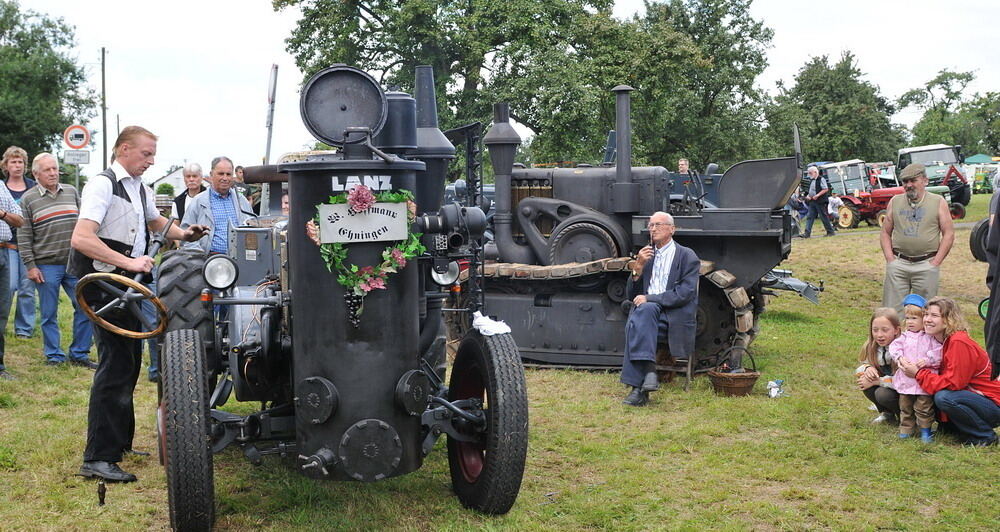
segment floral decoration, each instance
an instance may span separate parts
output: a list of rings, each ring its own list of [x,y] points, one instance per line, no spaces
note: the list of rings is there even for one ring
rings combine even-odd
[[[337,273],[337,282],[346,289],[345,296],[349,311],[349,319],[356,328],[360,324],[364,297],[373,290],[386,289],[388,275],[396,272],[405,267],[409,260],[421,254],[426,250],[420,241],[421,234],[410,231],[405,240],[395,242],[386,247],[381,254],[382,262],[376,266],[360,266],[348,263],[348,247],[341,243],[319,244],[317,227],[319,223],[318,216],[307,224],[307,235],[319,245],[321,257],[324,261],[328,271]],[[328,203],[333,204],[347,203],[352,211],[357,213],[364,212],[377,202],[388,203],[407,203],[407,223],[412,226],[416,210],[412,192],[404,190],[374,194],[368,186],[357,185],[346,194],[330,196]]]

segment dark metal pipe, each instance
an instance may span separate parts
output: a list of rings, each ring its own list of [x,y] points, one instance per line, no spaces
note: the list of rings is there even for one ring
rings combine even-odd
[[[616,183],[632,183],[631,166],[631,134],[630,111],[630,92],[635,89],[626,85],[618,85],[611,90],[616,94],[616,171]]]
[[[483,142],[488,148],[495,175],[495,197],[494,234],[500,260],[506,262],[530,264],[535,263],[535,257],[530,248],[515,242],[512,235],[512,221],[511,174],[516,151],[521,142],[520,137],[509,122],[509,105],[505,103],[494,104],[494,124],[483,138]]]

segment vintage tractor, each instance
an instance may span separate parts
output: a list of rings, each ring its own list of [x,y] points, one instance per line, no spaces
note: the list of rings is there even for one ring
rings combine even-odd
[[[761,279],[791,251],[791,216],[782,209],[797,185],[802,167],[799,156],[737,163],[722,175],[712,175],[718,205],[697,201],[705,186],[698,182],[679,198],[680,187],[664,167],[631,167],[630,86],[616,86],[616,165],[540,169],[514,166],[514,157],[521,139],[510,124],[507,104],[494,106],[494,123],[484,138],[495,174],[495,241],[486,245],[486,254],[500,259],[483,265],[490,313],[507,322],[524,361],[541,365],[587,367],[620,367],[629,304],[624,295],[631,255],[650,241],[646,226],[649,216],[656,211],[674,211],[677,241],[694,249],[702,261],[696,345],[697,355],[681,363],[662,350],[661,367],[690,372],[709,369],[725,357],[738,365],[740,354],[758,332],[757,320],[775,278]],[[453,314],[449,320],[450,337],[459,339],[470,327],[463,314]],[[452,307],[463,307],[462,296],[457,295]]]
[[[881,226],[887,213],[888,204],[892,197],[905,192],[895,175],[879,171],[858,158],[819,166],[820,172],[828,178],[832,192],[839,194],[844,204],[838,209],[838,226],[843,229],[856,228],[860,222]],[[941,194],[949,203],[949,210],[953,219],[960,219],[965,217],[965,207],[960,203],[951,201],[953,190],[946,185],[928,186],[928,192]]]
[[[901,171],[908,165],[914,163],[921,163],[925,165],[930,187],[941,186],[947,186],[950,193],[950,204],[960,204],[963,208],[960,218],[964,217],[964,206],[968,205],[971,200],[972,190],[971,184],[962,171],[962,147],[957,145],[952,146],[941,144],[901,148],[898,152],[897,171]]]
[[[456,151],[438,128],[431,67],[417,67],[415,98],[401,92],[384,92],[371,75],[340,64],[317,73],[303,87],[300,108],[306,127],[320,140],[340,150],[287,157],[276,166],[247,168],[246,181],[271,187],[271,204],[246,227],[228,227],[229,253],[207,256],[199,250],[182,249],[163,256],[157,300],[167,311],[161,358],[162,390],[156,418],[161,460],[166,470],[171,525],[178,530],[208,530],[214,521],[213,454],[235,445],[255,464],[268,454],[292,458],[298,471],[316,479],[375,481],[416,471],[441,435],[446,435],[453,489],[464,506],[489,514],[506,513],[515,502],[521,482],[527,446],[528,414],[523,368],[514,339],[490,323],[469,329],[459,343],[447,386],[445,382],[442,306],[458,260],[478,264],[478,241],[486,226],[485,213],[476,207],[441,206],[447,164]],[[236,414],[220,409],[230,398],[262,405],[258,412]],[[276,211],[283,181],[288,183],[291,209],[288,218],[267,214]],[[144,297],[126,279],[127,291],[106,285],[127,306]]]

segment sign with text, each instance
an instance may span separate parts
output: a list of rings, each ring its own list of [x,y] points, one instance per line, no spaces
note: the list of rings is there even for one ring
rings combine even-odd
[[[404,240],[408,237],[407,203],[376,203],[365,211],[355,212],[348,204],[320,205],[318,209],[320,219],[319,230],[321,243],[347,243]]]
[[[90,160],[90,151],[84,150],[66,150],[63,154],[65,164],[81,165],[82,164],[89,164]]]

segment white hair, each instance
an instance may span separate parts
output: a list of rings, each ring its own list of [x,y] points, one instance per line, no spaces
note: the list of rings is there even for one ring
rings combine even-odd
[[[183,174],[186,175],[194,174],[199,176],[203,176],[203,172],[201,167],[197,162],[193,162],[186,165],[183,169]]]

